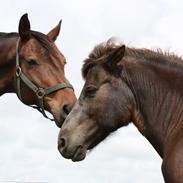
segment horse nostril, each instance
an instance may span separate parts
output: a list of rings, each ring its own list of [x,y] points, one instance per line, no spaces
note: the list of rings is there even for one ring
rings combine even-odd
[[[64,113],[68,115],[70,112],[72,108],[73,107],[69,104],[65,104],[63,107],[63,109]]]
[[[64,148],[66,145],[66,140],[63,138],[62,137],[59,141],[59,148]]]

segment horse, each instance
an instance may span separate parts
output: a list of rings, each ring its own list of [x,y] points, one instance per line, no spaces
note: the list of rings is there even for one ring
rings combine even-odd
[[[182,82],[183,76],[183,60],[174,54],[164,52],[160,50],[153,50],[127,47],[123,44],[118,44],[110,39],[108,41],[100,44],[94,48],[85,61],[82,70],[82,74],[85,80],[85,83],[79,98],[75,105],[63,124],[58,137],[58,149],[63,157],[77,161],[83,160],[88,152],[96,146],[110,134],[119,128],[127,125],[132,122],[137,127],[139,131],[152,145],[162,159],[162,172],[166,183],[183,183],[183,90],[183,86]]]
[[[28,14],[26,12],[20,19],[18,29],[18,33],[13,32],[9,33],[0,32],[0,95],[7,93],[16,93],[19,99],[25,104],[32,107],[38,109],[42,113],[44,117],[54,120],[57,126],[60,127],[76,101],[76,97],[72,86],[67,79],[64,74],[64,67],[66,63],[66,60],[64,56],[57,47],[54,42],[59,34],[61,26],[61,22],[55,27],[46,35],[40,32],[31,30],[30,27],[30,22],[28,18]],[[53,119],[48,117],[45,112],[46,111],[50,112],[53,115]]]

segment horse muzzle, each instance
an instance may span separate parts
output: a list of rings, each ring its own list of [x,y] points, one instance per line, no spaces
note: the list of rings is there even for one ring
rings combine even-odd
[[[64,104],[62,107],[61,106],[59,110],[56,110],[52,109],[51,112],[53,114],[54,120],[57,126],[60,128],[62,127],[62,125],[64,122],[66,118],[72,109],[73,105],[74,104],[71,104],[67,103],[68,104]]]
[[[60,153],[63,157],[67,159],[70,159],[74,162],[79,161],[83,161],[81,160],[85,159],[87,151],[87,148],[83,147],[85,146],[75,144],[73,145],[69,145],[67,140],[64,138],[59,138],[58,143],[58,149]]]

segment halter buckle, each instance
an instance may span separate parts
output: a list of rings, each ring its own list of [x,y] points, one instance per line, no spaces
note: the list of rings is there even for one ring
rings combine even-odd
[[[45,90],[42,88],[38,88],[38,91],[37,89],[36,94],[39,99],[43,98],[45,94]]]
[[[20,66],[19,65],[16,69],[16,76],[19,77],[20,76],[22,71]]]

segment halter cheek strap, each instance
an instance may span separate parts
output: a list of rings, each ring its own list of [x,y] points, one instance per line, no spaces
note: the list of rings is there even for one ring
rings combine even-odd
[[[31,107],[35,108],[42,113],[44,117],[49,119],[53,121],[54,119],[49,118],[46,114],[45,112],[44,103],[44,96],[48,95],[52,93],[62,89],[69,88],[73,89],[73,86],[69,83],[59,83],[56,85],[52,87],[46,88],[47,89],[40,87],[36,86],[22,71],[21,67],[20,66],[19,53],[19,49],[20,39],[18,39],[16,46],[16,76],[17,94],[18,98],[23,102],[21,94],[21,89],[20,84],[21,86],[21,81],[35,93],[37,97],[39,106],[33,105],[28,105]]]

